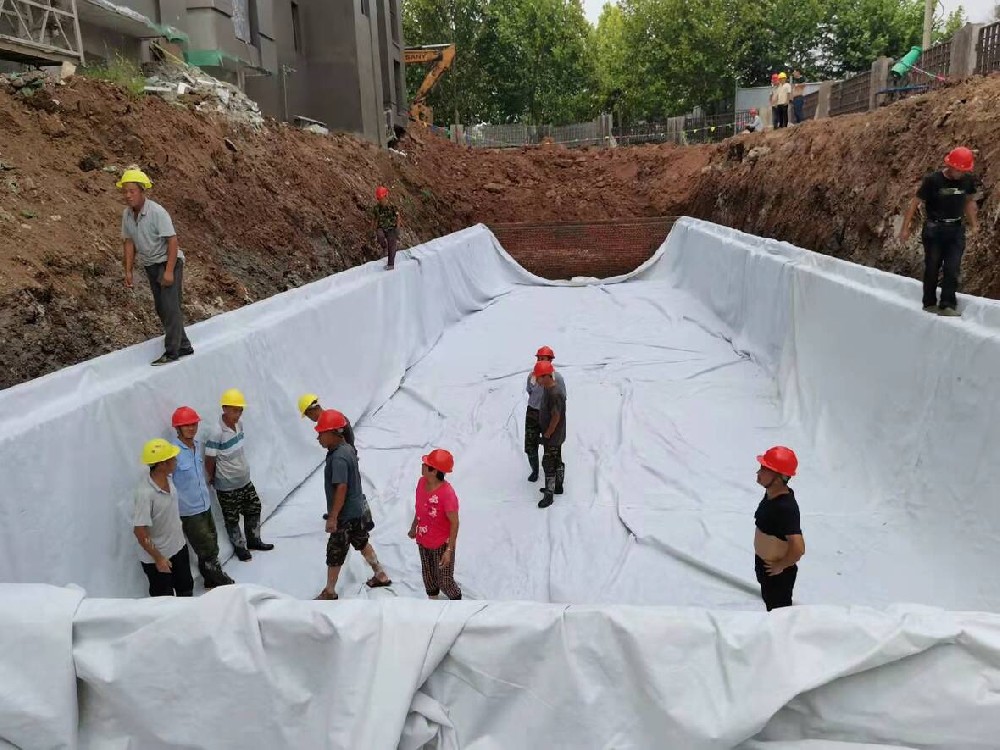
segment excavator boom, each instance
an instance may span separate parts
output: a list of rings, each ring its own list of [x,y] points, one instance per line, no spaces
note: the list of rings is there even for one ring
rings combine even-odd
[[[432,111],[426,104],[427,96],[447,70],[453,65],[456,55],[456,46],[452,44],[437,44],[408,48],[404,50],[404,60],[406,64],[423,64],[434,63],[411,102],[410,113],[411,119],[428,124],[432,121]]]

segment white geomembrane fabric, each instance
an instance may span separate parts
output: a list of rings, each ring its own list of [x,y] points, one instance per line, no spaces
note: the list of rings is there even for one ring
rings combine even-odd
[[[991,449],[1000,374],[1000,305],[963,297],[963,320],[946,320],[921,312],[918,283],[691,219],[683,219],[654,258],[634,273],[617,279],[548,283],[520,269],[482,226],[404,252],[392,275],[370,264],[191,327],[196,355],[168,368],[149,369],[158,341],[115,353],[0,393],[0,581],[0,711],[0,747],[171,748],[739,748],[746,750],[901,748],[995,748],[1000,746],[1000,619],[1000,582],[991,574],[1000,520],[992,490],[1000,481]],[[187,601],[85,597],[141,597],[145,589],[127,516],[143,440],[168,434],[169,413],[184,402],[214,422],[219,393],[239,386],[250,402],[244,418],[251,471],[268,515],[262,535],[277,548],[225,567],[239,583]],[[351,552],[335,603],[309,602],[325,582],[321,450],[294,402],[306,390],[355,419],[362,473],[377,525],[371,539],[395,584],[372,592],[362,584],[371,571]],[[801,462],[796,487],[807,546],[791,610],[764,614],[752,568],[755,455],[777,442],[795,447]],[[467,602],[426,602],[414,543],[407,538],[421,454],[438,445],[456,454],[454,485],[462,503],[456,572]],[[522,450],[526,375],[539,345],[552,345],[567,386],[566,493],[542,511]]]

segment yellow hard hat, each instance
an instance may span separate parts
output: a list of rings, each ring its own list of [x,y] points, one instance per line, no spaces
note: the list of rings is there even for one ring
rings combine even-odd
[[[137,168],[129,168],[125,172],[116,184],[117,189],[121,189],[126,183],[137,183],[145,189],[150,189],[152,186],[152,182],[148,176],[141,170]]]
[[[246,408],[246,401],[242,392],[234,388],[225,391],[221,396],[220,403],[223,406],[229,406],[233,407]]]
[[[780,79],[787,79],[787,74],[784,72],[779,72],[778,77]]]
[[[142,462],[146,465],[151,466],[168,460],[175,457],[180,453],[180,449],[176,446],[161,438],[148,441],[145,445],[142,452]]]
[[[304,418],[309,407],[318,401],[319,399],[318,395],[313,393],[306,393],[299,398],[298,403],[298,409],[302,417]]]

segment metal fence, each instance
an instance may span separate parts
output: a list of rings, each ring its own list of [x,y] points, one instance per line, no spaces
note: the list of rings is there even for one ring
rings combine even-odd
[[[977,72],[983,75],[987,75],[1000,69],[1000,22],[985,26],[980,29],[977,46]]]
[[[831,88],[829,116],[833,117],[858,112],[864,112],[869,110],[872,74],[870,70],[842,81],[834,83]]]
[[[506,148],[553,143],[569,146],[594,146],[604,144],[607,133],[602,132],[600,119],[595,121],[561,126],[514,124],[486,125],[471,126],[465,129],[464,142],[469,146],[489,148]]]
[[[810,120],[815,118],[818,110],[819,98],[819,91],[815,91],[804,96],[803,103],[803,115],[806,120]]]

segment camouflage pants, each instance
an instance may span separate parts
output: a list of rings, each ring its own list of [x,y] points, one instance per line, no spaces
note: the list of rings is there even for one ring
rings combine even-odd
[[[227,534],[234,547],[246,549],[248,540],[259,539],[259,528],[262,509],[260,500],[252,482],[239,489],[230,491],[217,490],[217,495],[222,511]],[[240,528],[240,515],[243,515],[246,538]]]
[[[562,451],[562,444],[555,445],[546,443],[544,447],[544,451],[542,461],[542,466],[545,477],[545,492],[551,492],[562,491],[565,472],[565,465],[562,460],[561,449]]]
[[[534,456],[537,461],[538,449],[541,443],[541,426],[539,420],[539,410],[529,407],[526,411],[524,433],[524,451],[530,457]]]
[[[181,518],[182,526],[184,534],[197,557],[199,569],[204,577],[206,568],[212,566],[219,567],[218,559],[219,551],[217,535],[215,523],[210,509],[202,513]]]

